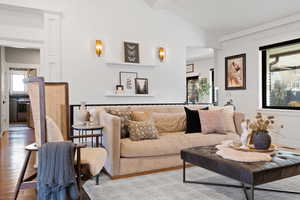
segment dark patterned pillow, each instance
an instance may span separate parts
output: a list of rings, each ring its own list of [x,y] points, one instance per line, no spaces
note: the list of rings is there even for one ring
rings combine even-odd
[[[107,110],[108,113],[116,116],[120,117],[121,123],[121,136],[122,140],[124,138],[128,138],[129,136],[128,125],[128,121],[131,120],[131,113],[133,112],[129,111],[123,111],[111,110]]]
[[[133,121],[129,120],[128,126],[130,138],[131,140],[136,141],[148,139],[159,139],[158,132],[153,121],[152,120],[144,121]]]

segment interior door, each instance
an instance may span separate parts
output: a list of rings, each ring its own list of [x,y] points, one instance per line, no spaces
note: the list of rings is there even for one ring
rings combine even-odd
[[[1,114],[1,134],[2,136],[3,132],[8,130],[9,126],[9,100],[8,80],[8,72],[6,68],[4,63],[5,63],[4,47],[1,47],[0,50],[1,57],[0,58],[0,63],[1,77],[0,75],[1,81],[1,100],[0,104]]]

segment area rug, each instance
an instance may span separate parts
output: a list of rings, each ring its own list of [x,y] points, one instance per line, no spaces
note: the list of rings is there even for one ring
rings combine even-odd
[[[92,200],[241,200],[245,199],[242,189],[203,185],[183,183],[182,180],[182,170],[173,170],[175,171],[170,171],[135,177],[115,180],[110,180],[107,176],[103,175],[101,177],[99,186],[95,184],[95,180],[90,180],[85,183],[83,187]],[[240,184],[233,180],[206,170],[198,167],[193,167],[191,168],[187,168],[187,180],[212,182],[221,183]],[[261,186],[274,189],[280,189],[296,191],[300,191],[300,176],[286,179]],[[300,195],[278,193],[262,191],[255,191],[255,199],[260,200],[293,200],[300,199]]]

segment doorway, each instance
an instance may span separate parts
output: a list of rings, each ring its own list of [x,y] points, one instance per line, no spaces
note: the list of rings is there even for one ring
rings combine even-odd
[[[23,81],[25,78],[37,76],[38,71],[40,67],[40,49],[22,48],[6,47],[2,47],[1,50],[2,57],[1,64],[1,74],[3,78],[1,82],[7,87],[2,87],[2,98],[6,100],[2,101],[1,121],[7,122],[1,126],[2,130],[6,128],[9,132],[22,131],[33,128],[33,123],[30,104],[29,98],[26,87]]]
[[[189,103],[218,104],[217,103],[215,84],[215,72],[214,65],[215,67],[214,58],[214,49],[210,48],[196,47],[187,47],[186,52],[186,102]]]

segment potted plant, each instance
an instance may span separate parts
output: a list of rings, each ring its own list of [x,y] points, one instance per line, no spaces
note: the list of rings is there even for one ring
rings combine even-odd
[[[249,127],[251,129],[252,133],[250,138],[251,138],[249,143],[254,145],[255,150],[256,149],[265,150],[270,148],[271,142],[271,137],[269,134],[270,128],[271,130],[274,123],[274,116],[268,116],[265,118],[263,117],[261,113],[258,112],[256,115],[255,120],[253,121],[250,120]]]
[[[203,98],[205,96],[209,95],[210,90],[210,86],[208,82],[207,78],[202,78],[199,83],[198,91],[197,89],[199,99]]]

